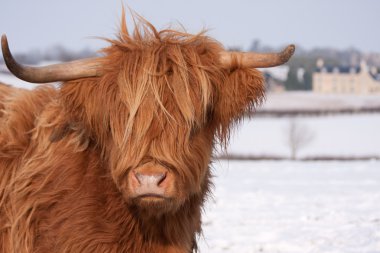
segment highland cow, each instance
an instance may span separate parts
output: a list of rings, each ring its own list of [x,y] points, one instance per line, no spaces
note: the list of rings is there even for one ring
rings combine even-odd
[[[185,253],[198,251],[196,240],[201,230],[201,211],[210,189],[210,165],[214,145],[228,142],[230,128],[263,99],[264,87],[262,75],[255,67],[268,67],[284,64],[294,52],[294,46],[290,46],[280,53],[267,54],[228,52],[216,41],[201,33],[196,35],[170,30],[157,31],[149,22],[141,20],[131,35],[123,18],[118,39],[108,39],[110,46],[102,50],[104,56],[43,67],[28,67],[17,63],[11,55],[6,37],[2,37],[3,56],[10,71],[19,78],[33,83],[62,82],[59,86],[42,85],[32,91],[0,84],[0,253],[77,252]]]

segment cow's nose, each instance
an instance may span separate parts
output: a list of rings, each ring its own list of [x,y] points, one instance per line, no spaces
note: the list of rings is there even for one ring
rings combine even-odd
[[[135,176],[140,185],[140,187],[146,187],[153,188],[158,187],[163,183],[166,178],[166,172],[164,173],[144,174],[140,172],[135,172]]]
[[[141,198],[148,197],[165,197],[169,189],[173,182],[172,178],[168,170],[160,166],[156,166],[148,164],[148,165],[138,168],[131,172],[129,178],[129,185],[132,195],[132,196]]]
[[[171,195],[172,190],[174,186],[174,179],[173,174],[166,168],[158,164],[151,162],[138,167],[130,171],[128,175],[128,185],[130,193],[132,198],[143,198],[148,197],[148,199],[153,198],[165,198]]]

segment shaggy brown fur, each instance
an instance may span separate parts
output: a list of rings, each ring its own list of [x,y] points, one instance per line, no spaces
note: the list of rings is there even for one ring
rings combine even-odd
[[[240,119],[246,111],[251,109],[263,98],[263,78],[257,70],[243,68],[223,69],[218,62],[218,55],[223,49],[219,43],[201,34],[195,35],[169,30],[158,31],[147,22],[142,21],[133,34],[129,34],[123,20],[119,39],[110,41],[112,45],[104,50],[104,56],[100,61],[104,70],[102,76],[77,80],[63,83],[59,89],[44,85],[31,91],[0,85],[0,253],[75,252],[187,253],[196,250],[196,237],[201,231],[201,210],[210,188],[210,158],[215,142],[226,143],[230,127]],[[172,175],[174,184],[170,199],[160,202],[139,202],[131,199],[127,179],[129,171],[148,163],[167,167]]]

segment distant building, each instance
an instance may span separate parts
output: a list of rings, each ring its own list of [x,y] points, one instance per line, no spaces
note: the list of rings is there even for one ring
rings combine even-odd
[[[263,73],[265,79],[266,87],[266,91],[269,92],[274,92],[276,93],[285,91],[285,87],[284,84],[287,79],[288,74],[289,70],[289,66],[285,65],[274,67],[272,68],[260,69]]]
[[[317,63],[317,68],[313,75],[313,91],[319,93],[326,93],[355,94],[363,94],[380,93],[380,75],[375,67],[370,69],[369,68],[364,60],[361,62],[360,66],[352,67],[341,67],[325,66],[321,58]]]
[[[264,72],[263,75],[264,75],[265,83],[265,90],[268,92],[278,93],[283,92],[285,91],[285,87],[283,82],[282,81],[277,79],[267,72]]]

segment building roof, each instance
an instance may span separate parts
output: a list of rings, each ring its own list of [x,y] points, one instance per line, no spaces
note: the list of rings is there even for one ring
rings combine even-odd
[[[323,65],[323,63],[322,62],[322,66],[317,67],[315,70],[316,73],[331,73],[350,74],[348,73],[356,74],[360,73],[362,70],[363,69],[362,66],[339,66]],[[380,73],[375,73],[371,71],[368,71],[368,74],[376,81],[380,82]],[[366,66],[365,62],[364,61],[364,66]],[[366,69],[366,67],[363,68]]]
[[[361,71],[361,67],[359,66],[323,66],[324,67],[316,68],[315,72],[321,73],[319,72],[332,73],[358,73]]]

